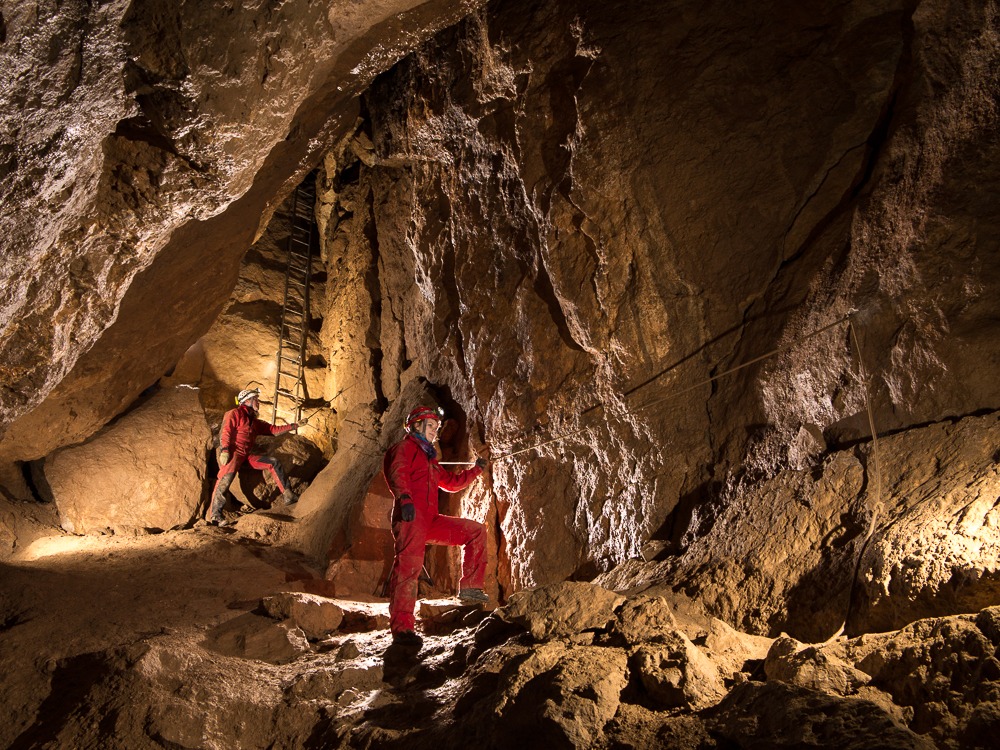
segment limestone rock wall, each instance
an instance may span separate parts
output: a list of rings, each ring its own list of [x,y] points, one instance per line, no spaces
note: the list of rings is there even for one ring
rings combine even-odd
[[[296,543],[320,557],[357,508],[413,397],[430,398],[450,409],[467,432],[467,449],[493,456],[489,481],[464,496],[462,511],[490,525],[500,591],[606,572],[654,547],[696,570],[700,554],[744,571],[766,557],[761,587],[727,592],[717,609],[763,630],[784,621],[780,602],[834,570],[841,591],[862,550],[858,529],[875,516],[868,405],[878,431],[898,438],[897,462],[884,476],[916,477],[930,450],[942,450],[941,493],[988,473],[989,455],[948,453],[954,435],[927,441],[915,428],[995,411],[996,293],[997,9],[977,0],[888,0],[839,4],[770,0],[747,7],[663,2],[388,2],[321,6],[294,1],[281,4],[52,4],[4,10],[0,191],[15,210],[0,216],[4,258],[0,402],[0,464],[37,458],[91,435],[169,369],[209,330],[193,356],[204,369],[237,371],[224,356],[238,350],[249,370],[264,368],[270,324],[253,290],[237,285],[239,261],[291,189],[322,158],[317,195],[328,287],[316,344],[327,369],[321,393],[338,415],[322,427],[328,454],[349,434],[321,487],[303,501]],[[908,548],[903,523],[863,551],[869,611],[857,625],[916,617],[967,557],[938,564],[941,545]],[[773,518],[816,534],[791,572],[777,566],[784,549],[769,536],[751,551],[735,514],[773,504]],[[966,528],[971,544],[993,549],[989,511],[975,506],[978,529],[950,517],[952,506],[928,495],[936,531]],[[822,513],[803,521],[796,511],[804,492]],[[274,265],[262,255],[257,282],[273,287]],[[239,385],[216,376],[219,405]],[[889,602],[894,591],[917,597],[915,609]],[[237,295],[218,326],[209,331],[235,284]],[[978,594],[948,606],[977,606]]]
[[[824,641],[842,629],[851,634],[897,629],[929,613],[974,612],[995,602],[1000,591],[1000,486],[996,469],[997,415],[931,425],[880,439],[880,469],[876,476],[870,450],[833,452],[815,470],[785,470],[769,480],[727,494],[727,505],[709,534],[692,541],[682,555],[664,555],[660,561],[630,561],[599,580],[619,590],[640,590],[670,581],[712,612],[750,633],[788,633],[808,643]]]
[[[963,268],[954,247],[985,266],[990,245],[984,224],[952,210],[967,189],[965,152],[989,146],[994,131],[991,17],[974,3],[960,7],[961,23],[932,2],[829,7],[778,2],[741,10],[679,4],[494,4],[423,47],[374,83],[355,134],[326,159],[326,238],[332,296],[323,334],[337,386],[328,389],[346,404],[388,404],[405,382],[419,375],[460,405],[470,419],[471,446],[495,457],[491,489],[513,586],[591,575],[639,554],[647,540],[677,527],[681,540],[704,534],[745,472],[757,481],[788,465],[814,467],[830,443],[866,437],[865,394],[846,321],[774,358],[709,385],[705,379],[794,341],[855,311],[881,430],[992,407],[996,393],[958,335],[977,329],[988,308],[988,277],[946,282],[913,264]],[[929,284],[951,284],[955,330],[947,336]],[[571,432],[573,437],[506,459],[505,454]],[[927,206],[942,216],[934,231],[914,220]],[[940,335],[926,339],[926,315],[938,315]]]

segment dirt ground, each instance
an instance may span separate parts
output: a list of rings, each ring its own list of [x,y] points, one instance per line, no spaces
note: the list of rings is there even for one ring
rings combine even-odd
[[[323,576],[295,554],[263,544],[239,528],[217,528],[200,523],[194,528],[144,536],[81,537],[33,526],[32,540],[0,563],[0,702],[8,719],[0,724],[0,748],[150,748],[323,747],[340,746],[346,732],[366,717],[386,715],[390,726],[412,711],[428,713],[426,700],[412,708],[404,695],[423,678],[439,683],[439,661],[451,658],[453,635],[427,635],[420,660],[390,648],[385,603],[356,602],[339,631],[283,659],[280,625],[261,615],[261,598],[283,591],[302,591]],[[245,659],[218,646],[226,637],[240,649],[262,651]],[[422,720],[411,713],[410,728]]]
[[[60,710],[52,705],[49,682],[58,665],[80,657],[134,644],[144,637],[181,632],[196,634],[257,606],[261,596],[287,588],[289,582],[310,573],[301,561],[242,537],[237,531],[202,526],[191,529],[137,537],[79,537],[55,533],[38,539],[0,565],[0,660],[5,666],[0,688],[0,699],[15,719],[0,730],[0,747],[15,741],[24,729],[38,723],[40,702],[49,701],[43,709],[51,713]]]

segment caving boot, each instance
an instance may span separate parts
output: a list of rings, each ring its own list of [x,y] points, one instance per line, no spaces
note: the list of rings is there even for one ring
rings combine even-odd
[[[392,633],[392,639],[393,645],[401,646],[419,649],[423,642],[421,637],[415,632],[411,630],[403,630]]]

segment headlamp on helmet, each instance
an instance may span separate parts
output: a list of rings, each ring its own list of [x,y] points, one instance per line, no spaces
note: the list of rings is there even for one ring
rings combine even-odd
[[[444,412],[441,408],[435,409],[425,406],[418,406],[409,413],[404,422],[404,429],[409,433],[415,424],[426,419],[433,419],[439,422],[443,421]]]

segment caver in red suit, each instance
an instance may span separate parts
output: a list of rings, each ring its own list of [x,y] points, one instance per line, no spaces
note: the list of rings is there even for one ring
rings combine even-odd
[[[240,406],[225,413],[220,438],[222,462],[218,475],[209,512],[209,523],[222,523],[222,510],[225,504],[225,494],[231,485],[241,465],[245,462],[255,469],[270,471],[286,505],[296,500],[289,487],[288,481],[280,464],[276,459],[265,455],[252,453],[256,438],[260,435],[277,435],[295,429],[300,423],[283,426],[273,426],[257,417],[258,400],[255,391],[243,391],[237,398]]]
[[[394,498],[392,528],[395,541],[395,553],[390,579],[390,629],[393,634],[412,633],[415,625],[414,609],[417,597],[418,579],[423,563],[426,544],[459,545],[464,546],[461,585],[462,591],[477,590],[481,593],[484,583],[486,564],[486,527],[477,521],[438,514],[438,489],[454,492],[463,489],[484,472],[480,466],[454,473],[440,466],[433,447],[421,434],[412,432],[388,450],[383,461],[383,472]],[[412,520],[403,520],[406,515],[412,515]],[[440,418],[428,409],[435,420]]]

